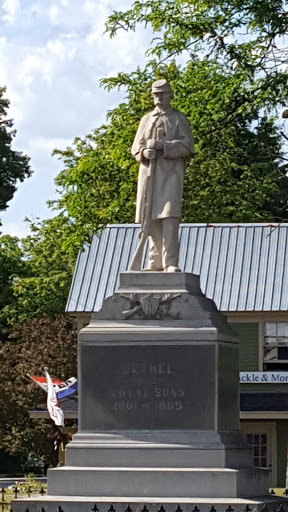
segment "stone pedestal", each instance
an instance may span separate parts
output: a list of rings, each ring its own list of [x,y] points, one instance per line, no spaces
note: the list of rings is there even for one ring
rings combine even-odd
[[[98,510],[108,511],[108,504],[121,511],[129,504],[137,510],[158,510],[161,504],[167,510],[190,510],[197,505],[201,512],[209,512],[214,505],[223,512],[230,505],[236,510],[260,510],[265,499],[252,497],[265,495],[268,489],[266,471],[252,466],[251,452],[239,431],[239,392],[238,343],[224,316],[218,312],[213,302],[205,297],[200,289],[198,276],[182,273],[127,272],[120,275],[120,286],[116,293],[105,301],[101,310],[79,334],[79,431],[67,448],[66,467],[48,470],[48,497],[44,498],[46,512],[58,502],[73,510],[88,510],[88,505],[97,504]],[[274,498],[267,509],[273,510],[280,505]],[[21,512],[18,505],[12,509]]]
[[[67,448],[67,467],[48,471],[49,495],[81,495],[143,497],[179,497],[233,498],[260,495],[267,491],[266,472],[252,467],[251,454],[239,431],[238,347],[237,342],[224,317],[216,309],[215,305],[201,293],[198,276],[182,273],[137,273],[121,273],[119,290],[112,297],[106,300],[101,311],[94,315],[89,325],[80,332],[79,339],[79,431]]]

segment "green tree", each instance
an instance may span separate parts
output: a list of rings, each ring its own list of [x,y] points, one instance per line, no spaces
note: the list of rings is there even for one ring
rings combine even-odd
[[[22,182],[27,177],[31,176],[31,171],[29,163],[30,157],[12,149],[11,144],[16,135],[16,130],[10,130],[13,126],[13,120],[7,118],[7,110],[9,106],[9,100],[4,98],[6,87],[0,87],[0,210],[5,210],[8,205],[7,203],[11,200],[16,190],[18,181]]]
[[[160,76],[170,80],[175,92],[173,106],[186,114],[190,121],[196,144],[196,156],[187,167],[183,207],[183,220],[187,222],[227,222],[272,221],[287,215],[287,166],[281,154],[281,135],[266,106],[267,98],[256,93],[243,70],[232,73],[216,61],[194,59],[182,68],[174,63],[159,65],[152,74],[146,70],[137,70],[129,75],[121,74],[117,77],[103,81],[108,89],[122,86],[126,88],[127,100],[107,114],[107,123],[82,140],[76,138],[73,146],[64,151],[55,151],[64,163],[64,168],[55,181],[62,193],[61,198],[56,206],[67,213],[71,222],[73,237],[79,241],[90,238],[91,234],[107,223],[124,222],[133,222],[138,166],[129,153],[140,117],[152,108],[150,89],[152,81]],[[251,96],[251,102],[244,99]]]
[[[7,283],[7,292],[10,298],[8,302],[4,303],[0,315],[3,321],[10,326],[21,324],[27,320],[36,317],[49,316],[52,320],[64,312],[73,273],[76,258],[79,247],[75,244],[67,243],[70,231],[70,222],[67,216],[60,214],[51,219],[30,223],[31,234],[21,241],[21,247],[22,259],[19,264],[24,266],[26,272],[18,273],[17,277]]]
[[[170,60],[184,52],[190,58],[202,58],[210,60],[217,60],[233,73],[236,68],[244,70],[247,76],[255,78],[255,72],[261,73],[261,79],[266,85],[271,91],[274,98],[272,82],[277,83],[279,79],[282,86],[286,87],[287,81],[285,77],[286,53],[287,49],[282,39],[287,33],[288,24],[287,13],[287,1],[282,0],[146,0],[140,2],[136,0],[129,10],[114,12],[108,19],[106,25],[107,32],[113,37],[117,34],[118,30],[135,31],[138,25],[150,26],[157,37],[154,37],[146,54],[151,58],[150,67],[157,67],[160,60]]]
[[[57,454],[52,445],[57,429],[50,420],[30,420],[28,412],[39,404],[45,404],[46,394],[26,377],[27,373],[40,374],[47,365],[52,376],[64,379],[76,375],[77,347],[76,327],[73,320],[61,315],[65,307],[77,250],[63,247],[64,233],[69,231],[69,227],[58,216],[53,219],[31,225],[32,234],[22,241],[7,235],[0,237],[0,274],[2,287],[0,291],[0,351],[1,367],[0,390],[0,448],[14,454],[21,455],[25,461],[29,457],[43,457],[46,463],[56,464]]]
[[[5,317],[2,313],[4,308],[9,309],[14,301],[13,290],[13,286],[17,280],[28,275],[28,266],[27,261],[24,260],[22,251],[19,244],[19,240],[15,237],[12,237],[8,235],[4,235],[0,237],[0,280],[1,284],[0,295],[0,340],[3,341],[6,337],[7,323]]]
[[[75,322],[71,318],[60,316],[54,320],[45,317],[29,320],[21,325],[14,326],[7,342],[0,344],[1,373],[0,386],[0,406],[1,410],[0,423],[0,446],[11,453],[21,454],[26,461],[28,456],[35,457],[44,457],[46,462],[55,463],[55,456],[53,441],[56,431],[52,420],[33,420],[29,418],[29,410],[34,409],[40,404],[46,404],[46,393],[27,377],[27,373],[38,375],[42,373],[45,366],[48,367],[50,375],[65,380],[72,376],[76,376],[77,352],[77,336]]]

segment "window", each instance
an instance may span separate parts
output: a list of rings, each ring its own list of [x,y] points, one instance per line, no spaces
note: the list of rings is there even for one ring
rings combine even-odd
[[[264,371],[271,370],[279,370],[288,371],[288,322],[268,322],[264,324]]]
[[[252,434],[247,434],[247,440],[250,446],[252,447],[253,461],[254,466],[261,467],[267,467],[267,435],[266,433],[260,434],[250,433]]]

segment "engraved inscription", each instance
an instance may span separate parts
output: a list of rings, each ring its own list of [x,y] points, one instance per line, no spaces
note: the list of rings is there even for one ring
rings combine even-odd
[[[80,426],[81,430],[140,430],[153,429],[157,430],[178,429],[207,429],[214,428],[215,414],[214,400],[215,392],[215,361],[211,347],[198,344],[191,346],[181,345],[141,345],[133,342],[127,346],[81,346],[81,373]]]
[[[123,365],[121,369],[122,374],[151,374],[155,375],[170,374],[174,373],[174,372],[171,362],[150,362],[148,363],[144,361],[137,362],[133,361],[132,362],[128,362]]]
[[[114,411],[140,411],[144,409],[151,411],[151,413],[158,411],[167,412],[173,411],[178,412],[183,410],[184,405],[182,400],[185,396],[185,390],[181,387],[177,386],[177,372],[171,361],[132,361],[124,362],[119,368],[119,378],[120,382],[125,377],[130,376],[129,383],[127,385],[127,378],[124,380],[125,384],[111,390],[111,394]]]

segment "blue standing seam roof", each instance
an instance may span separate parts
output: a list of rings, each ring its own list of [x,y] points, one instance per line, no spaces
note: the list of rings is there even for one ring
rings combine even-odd
[[[276,224],[181,224],[179,229],[180,251],[179,261],[181,270],[200,275],[200,285],[204,294],[215,302],[219,310],[227,312],[264,311],[288,311],[288,223]],[[85,244],[84,250],[79,252],[66,309],[69,313],[81,313],[97,311],[101,309],[104,299],[112,294],[118,285],[119,273],[127,269],[137,245],[140,226],[136,224],[108,225],[99,235],[93,237],[91,244]]]

